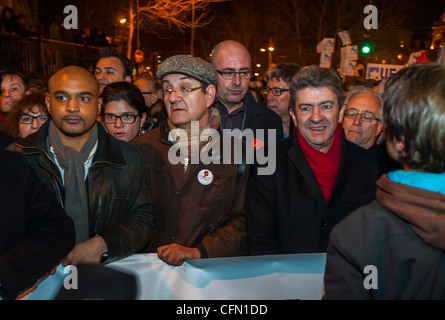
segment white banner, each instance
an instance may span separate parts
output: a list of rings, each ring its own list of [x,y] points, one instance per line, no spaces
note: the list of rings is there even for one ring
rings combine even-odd
[[[137,300],[215,300],[219,299],[252,300],[283,300],[288,299],[317,300],[321,298],[323,290],[323,278],[325,266],[325,254],[321,253],[309,254],[275,255],[189,260],[179,267],[170,266],[158,259],[156,254],[137,254],[110,264],[106,267],[135,276],[138,289]],[[63,268],[59,267],[56,273],[41,283],[37,289],[25,298],[29,300],[50,300],[54,298],[62,286],[67,275]]]

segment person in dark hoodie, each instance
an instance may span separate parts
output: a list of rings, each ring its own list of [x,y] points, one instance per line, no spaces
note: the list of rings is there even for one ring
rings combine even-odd
[[[383,175],[377,182],[376,201],[358,209],[335,227],[331,235],[328,248],[324,284],[324,299],[445,299],[445,132],[445,66],[437,64],[416,64],[400,71],[389,80],[384,95],[384,107],[386,143],[389,155],[403,165],[404,170],[396,170]]]

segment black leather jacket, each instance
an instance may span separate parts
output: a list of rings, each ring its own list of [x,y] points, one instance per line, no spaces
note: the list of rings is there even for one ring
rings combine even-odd
[[[90,237],[100,234],[105,241],[108,249],[108,262],[120,259],[143,250],[151,240],[155,228],[154,215],[154,206],[144,178],[144,161],[141,153],[136,147],[126,142],[116,139],[107,133],[100,123],[95,123],[98,127],[98,145],[86,179],[87,189],[89,200]],[[65,191],[61,174],[48,149],[47,137],[49,121],[37,132],[16,142],[15,146],[9,147],[9,149],[24,153],[23,154],[42,180],[55,192],[60,202],[64,207],[64,195]]]

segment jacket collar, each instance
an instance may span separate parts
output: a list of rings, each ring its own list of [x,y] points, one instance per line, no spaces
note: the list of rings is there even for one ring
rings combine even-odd
[[[287,151],[287,155],[295,166],[297,170],[301,173],[312,193],[320,204],[324,204],[325,202],[323,196],[310,166],[298,142],[298,138],[295,130],[299,130],[295,127],[291,134],[292,143],[290,148]],[[339,183],[341,177],[341,173],[343,170],[346,154],[345,155],[346,137],[343,128],[341,128],[341,146],[340,165],[339,165],[337,178],[332,193],[333,194]]]
[[[96,122],[98,129],[98,144],[96,152],[93,159],[93,163],[98,162],[105,162],[115,166],[125,166],[126,163],[120,148],[119,145],[120,142],[109,134],[108,134],[103,126],[100,122]],[[27,154],[35,153],[28,149],[39,150],[49,156],[47,145],[47,140],[49,124],[48,120],[37,132],[17,141],[16,144],[24,149],[22,153]]]

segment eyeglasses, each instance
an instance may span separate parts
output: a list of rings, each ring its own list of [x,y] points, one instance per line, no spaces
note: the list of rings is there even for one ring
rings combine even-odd
[[[250,79],[252,76],[252,70],[245,70],[237,72],[235,71],[225,71],[215,70],[226,80],[233,80],[238,73],[242,79]]]
[[[119,116],[114,114],[109,113],[105,113],[103,117],[103,121],[108,124],[111,124],[116,122],[118,118],[120,119],[122,123],[127,124],[133,124],[136,120],[136,119],[139,115],[140,114],[124,113]]]
[[[372,122],[376,119],[379,123],[380,121],[373,113],[369,112],[358,113],[356,110],[347,110],[344,112],[344,116],[347,118],[354,120],[357,116],[357,115],[361,116],[361,120],[365,122]]]
[[[287,92],[291,90],[289,89],[285,89],[276,87],[272,88],[268,87],[265,87],[262,92],[267,96],[271,91],[274,96],[281,96],[283,92]]]
[[[20,114],[18,117],[19,124],[20,123],[25,124],[29,124],[33,123],[34,119],[37,119],[38,124],[42,125],[43,124],[48,120],[49,116],[47,115],[32,116],[27,114]]]
[[[202,86],[191,88],[184,86],[180,86],[179,89],[174,89],[170,87],[171,88],[164,88],[163,90],[164,98],[165,98],[171,95],[172,92],[174,92],[178,95],[182,97],[184,97],[191,93],[192,92],[202,88]],[[179,90],[179,93],[178,91]]]

